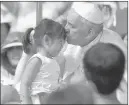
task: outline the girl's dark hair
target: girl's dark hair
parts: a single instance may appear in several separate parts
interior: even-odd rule
[[[22,42],[23,44],[23,49],[25,53],[29,54],[31,49],[30,48],[31,44],[32,45],[31,41],[32,42],[30,37],[32,30],[35,30],[33,28],[29,28],[25,33],[25,36],[24,34]]]
[[[29,54],[31,50],[30,48],[32,44],[31,41],[30,34],[33,29],[35,32],[35,34],[33,36],[35,48],[40,47],[38,46],[42,46],[42,40],[44,36],[44,35],[48,35],[51,39],[62,38],[65,40],[66,38],[66,31],[64,27],[60,24],[59,23],[54,21],[50,19],[43,19],[35,29],[31,28],[28,29],[25,34],[23,38],[23,48],[25,53]]]

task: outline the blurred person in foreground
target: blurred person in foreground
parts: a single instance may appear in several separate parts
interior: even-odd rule
[[[125,57],[123,53],[120,48],[112,44],[108,43],[98,43],[90,48],[85,54],[83,60],[84,73],[86,78],[87,78],[89,86],[93,89],[95,102],[97,104],[120,104],[118,100],[117,99],[116,95],[116,91],[120,84],[124,73],[125,67]]]

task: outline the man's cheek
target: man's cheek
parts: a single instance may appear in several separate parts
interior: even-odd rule
[[[78,34],[77,30],[71,30],[70,33],[70,35],[69,35],[71,39],[75,39],[79,38],[79,32]]]

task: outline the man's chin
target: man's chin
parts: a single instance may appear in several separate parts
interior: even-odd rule
[[[76,43],[78,42],[74,40],[76,39],[67,39],[67,43],[70,44],[75,45],[79,45],[79,43]]]
[[[82,46],[81,43],[80,43],[77,41],[73,40],[69,40],[68,43],[69,44],[71,44],[77,46]]]
[[[69,39],[71,38],[67,39],[67,43],[70,44],[78,46],[83,47],[89,44],[91,42],[86,40],[80,41],[77,39]]]

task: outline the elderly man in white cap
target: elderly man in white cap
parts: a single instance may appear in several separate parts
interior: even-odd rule
[[[95,4],[88,2],[74,2],[70,10],[67,11],[66,18],[67,24],[65,24],[66,28],[71,30],[70,31],[70,32],[67,40],[69,44],[64,54],[66,58],[66,74],[64,77],[64,79],[66,75],[66,77],[65,81],[66,80],[67,80],[69,76],[67,76],[68,75],[71,73],[72,78],[71,80],[72,84],[73,82],[76,83],[82,81],[80,80],[85,80],[82,72],[80,71],[83,71],[81,64],[82,64],[81,61],[83,57],[83,54],[92,46],[99,42],[110,43],[114,44],[117,46],[124,52],[126,60],[127,60],[127,49],[124,43],[120,37],[117,33],[112,31],[108,29],[103,28],[103,24],[105,23],[104,15],[102,11],[98,8],[97,4]],[[63,20],[65,20],[65,15],[64,17],[59,19],[58,21]],[[73,60],[72,58],[73,56]],[[125,66],[127,66],[126,64]],[[75,45],[77,46],[74,46]]]

